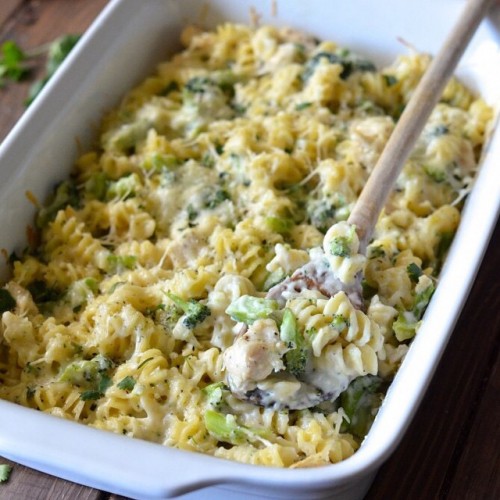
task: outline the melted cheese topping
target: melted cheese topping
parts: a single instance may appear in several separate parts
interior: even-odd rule
[[[3,287],[0,332],[0,397],[48,413],[125,435],[244,462],[285,467],[320,465],[341,461],[355,452],[368,427],[360,425],[363,415],[375,413],[386,386],[398,368],[421,321],[448,246],[459,223],[461,202],[473,179],[492,110],[457,81],[450,82],[403,171],[376,229],[365,259],[356,258],[356,242],[342,222],[346,220],[401,111],[430,60],[429,56],[409,53],[379,71],[369,62],[330,41],[319,42],[294,30],[226,24],[209,33],[190,28],[181,37],[187,48],[158,67],[158,72],[131,91],[103,121],[99,146],[77,160],[72,178],[61,184],[37,217],[41,246],[13,260],[13,278]],[[298,296],[290,290],[277,311],[244,325],[225,311],[241,297],[263,298],[269,289],[308,262],[318,262],[325,276],[336,266],[346,282],[360,271],[364,277],[364,303],[355,308],[344,292],[329,297],[316,290]],[[276,409],[276,400],[285,403],[293,398],[321,406],[300,410]],[[282,307],[291,311],[296,339],[284,341]],[[230,373],[242,391],[240,400],[225,385]],[[328,395],[327,401],[311,399],[316,390]],[[342,265],[342,248],[350,265]],[[320,250],[326,232],[325,251]]]

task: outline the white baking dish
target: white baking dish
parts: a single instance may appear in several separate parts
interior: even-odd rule
[[[24,247],[25,227],[33,215],[33,208],[24,195],[28,189],[39,199],[43,199],[55,182],[64,178],[78,154],[77,138],[84,149],[93,136],[94,127],[104,111],[116,105],[122,95],[151,71],[156,63],[177,49],[179,33],[186,22],[201,21],[209,27],[223,20],[249,22],[251,7],[261,15],[261,22],[292,26],[320,37],[334,40],[384,64],[407,49],[397,38],[402,38],[419,50],[435,52],[464,4],[459,0],[385,0],[377,2],[370,0],[301,0],[276,2],[259,0],[212,0],[208,3],[200,0],[113,0],[88,31],[59,73],[19,122],[0,149],[0,246],[8,251]],[[172,449],[90,428],[0,400],[0,454],[28,466],[80,483],[135,498],[162,498],[192,492],[188,497],[214,498],[231,493],[231,498],[246,498],[252,494],[288,498],[361,498],[369,487],[378,468],[393,450],[407,428],[437,364],[472,283],[496,220],[500,204],[500,186],[497,164],[500,157],[500,134],[498,130],[488,145],[479,177],[467,204],[462,223],[425,321],[389,392],[370,433],[356,454],[342,463],[321,468],[285,470],[252,466]],[[500,13],[497,9],[476,35],[460,66],[459,74],[493,105],[500,101]]]

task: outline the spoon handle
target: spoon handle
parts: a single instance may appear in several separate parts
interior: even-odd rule
[[[441,96],[445,86],[452,75],[464,51],[487,12],[492,0],[468,0],[456,24],[438,53],[434,58],[415,90],[397,123],[348,220],[349,223],[355,225],[360,242],[360,251],[364,252],[372,234],[379,215],[405,162],[414,146],[428,118]]]

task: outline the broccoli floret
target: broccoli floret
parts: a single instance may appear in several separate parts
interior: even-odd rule
[[[356,378],[341,395],[340,400],[341,405],[349,421],[344,421],[341,430],[344,432],[349,432],[362,439],[368,432],[374,420],[377,411],[381,404],[386,383],[379,377],[371,375],[365,376]]]
[[[69,382],[78,387],[86,389],[81,394],[81,399],[85,401],[98,399],[102,397],[107,389],[111,384],[111,380],[109,376],[109,372],[113,366],[113,362],[108,358],[102,355],[98,355],[90,360],[80,360],[69,364],[64,370],[60,377],[60,381]]]
[[[231,393],[227,385],[222,382],[216,382],[205,387],[202,391],[211,407],[216,410],[224,410],[229,408],[226,402],[227,398]]]
[[[345,50],[340,50],[335,53],[327,52],[320,52],[312,57],[305,66],[305,69],[302,75],[302,80],[305,82],[313,75],[318,65],[322,59],[326,60],[329,64],[340,64],[342,67],[342,71],[340,75],[341,79],[346,79],[355,72],[377,71],[375,65],[369,61],[358,57]]]
[[[155,322],[161,326],[166,332],[171,333],[178,321],[182,315],[182,310],[178,307],[176,305],[166,306],[164,304],[160,304],[155,310],[150,312],[154,313],[154,318]]]
[[[43,228],[56,217],[58,211],[69,205],[76,208],[80,205],[80,199],[76,185],[72,182],[68,181],[64,181],[57,186],[48,204],[40,209],[36,217],[35,223],[38,228]]]
[[[204,423],[209,433],[219,441],[230,443],[236,445],[259,441],[268,444],[265,438],[269,433],[262,429],[252,429],[238,424],[234,415],[230,414],[225,415],[214,410],[208,409],[204,415]]]
[[[214,209],[223,202],[231,199],[229,193],[224,189],[217,189],[217,190],[210,192],[205,198],[203,202],[203,208]]]
[[[263,290],[267,292],[268,291],[274,286],[281,282],[285,279],[287,275],[284,270],[280,268],[268,274],[266,278],[262,287]]]
[[[135,173],[123,177],[115,181],[110,182],[106,192],[106,199],[111,200],[115,198],[121,199],[125,199],[136,196],[136,195],[141,187],[141,182],[139,176]]]
[[[105,268],[104,270],[109,274],[118,274],[123,272],[126,270],[131,270],[135,268],[137,257],[129,255],[122,256],[111,254],[106,257]]]
[[[429,165],[423,165],[423,169],[424,171],[434,182],[439,183],[445,182],[447,178],[447,174],[446,170],[435,166]]]
[[[243,295],[229,305],[225,312],[234,320],[248,324],[250,324],[259,319],[264,319],[270,317],[273,313],[279,309],[279,305],[276,300],[261,298],[247,295]]]
[[[69,302],[74,311],[79,308],[95,295],[98,290],[98,284],[96,280],[92,278],[84,278],[73,283],[69,288],[66,293],[65,300]]]
[[[349,257],[351,254],[351,245],[354,238],[355,232],[355,226],[351,226],[349,232],[348,236],[339,236],[332,239],[330,243],[330,252],[333,256],[344,257]]]
[[[401,311],[392,326],[397,338],[400,342],[410,339],[414,337],[419,326],[424,313],[435,290],[435,286],[431,284],[421,292],[416,294],[412,310],[410,311]]]
[[[211,313],[209,307],[194,299],[186,301],[182,299],[178,296],[167,291],[166,294],[174,303],[178,307],[184,312],[183,324],[188,328],[192,329],[205,320]]]
[[[110,181],[107,175],[103,172],[96,172],[90,176],[90,177],[85,183],[85,192],[98,200],[103,201],[106,199],[106,195]]]
[[[266,217],[265,221],[267,226],[274,232],[281,234],[286,234],[290,232],[295,225],[293,219],[288,218],[276,217]]]
[[[299,378],[304,374],[310,354],[310,348],[305,342],[304,338],[299,331],[297,321],[293,313],[290,309],[287,308],[284,310],[282,322],[280,326],[280,336],[281,340],[287,343],[290,348],[290,350],[285,353],[285,364],[287,371]]]
[[[178,158],[171,154],[162,154],[156,152],[151,155],[144,160],[143,167],[147,170],[151,170],[158,173],[166,171],[172,171],[179,167],[181,162]]]

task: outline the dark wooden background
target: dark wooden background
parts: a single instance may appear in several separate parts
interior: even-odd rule
[[[370,500],[423,499],[500,499],[500,224],[498,224],[465,307],[427,393],[413,421],[410,429],[393,455],[381,469],[366,498]],[[24,48],[33,48],[51,41],[60,34],[83,33],[109,0],[0,0],[0,43],[11,38]],[[13,463],[13,469],[9,482],[0,485],[0,499],[5,500],[61,499],[117,500],[116,496],[52,477]],[[30,82],[9,85],[0,90],[0,142],[4,138],[24,111],[24,103]],[[33,67],[33,78],[40,74],[44,63],[42,59]],[[0,464],[11,462],[0,457]],[[500,159],[498,182],[500,182]]]

